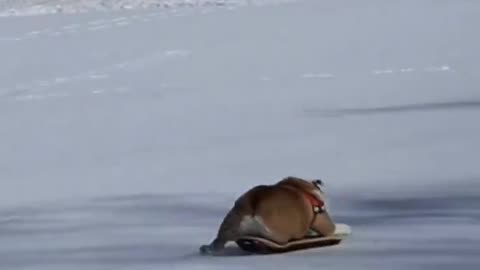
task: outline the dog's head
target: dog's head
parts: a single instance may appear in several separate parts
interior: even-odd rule
[[[319,179],[317,179],[309,180],[290,176],[283,179],[279,182],[279,184],[284,185],[289,185],[298,188],[315,196],[326,203],[327,198],[325,192],[324,188],[325,184],[323,180]]]
[[[316,179],[311,181],[316,190],[314,190],[315,195],[320,199],[326,204],[328,203],[326,194],[324,190],[325,190],[325,185],[323,180],[319,179]]]
[[[312,183],[315,187],[316,188],[321,192],[323,192],[324,183],[323,180],[320,179],[316,179],[311,181]]]

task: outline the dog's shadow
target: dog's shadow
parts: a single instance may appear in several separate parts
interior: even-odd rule
[[[238,246],[234,245],[230,245],[226,246],[222,253],[219,254],[219,256],[226,257],[236,257],[251,256],[256,254],[249,252],[248,252],[241,249]]]
[[[228,243],[222,251],[214,254],[204,254],[199,251],[198,252],[199,255],[203,257],[236,257],[255,256],[262,255],[262,254],[250,252],[247,251],[242,249],[237,245],[233,243]]]

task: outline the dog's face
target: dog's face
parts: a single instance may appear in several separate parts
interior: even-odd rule
[[[319,179],[316,179],[311,181],[312,184],[315,188],[316,189],[312,192],[316,194],[317,198],[321,199],[326,205],[327,203],[327,196],[324,189],[325,189],[324,187],[325,185],[323,180]]]

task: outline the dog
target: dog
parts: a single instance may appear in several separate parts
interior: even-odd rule
[[[292,176],[288,176],[271,185],[258,185],[246,191],[235,201],[233,207],[228,211],[220,225],[216,236],[211,243],[200,247],[200,252],[204,254],[214,254],[220,252],[224,249],[227,242],[236,240],[245,235],[263,237],[280,244],[285,244],[292,240],[302,239],[311,234],[326,236],[332,235],[335,230],[335,224],[328,213],[326,207],[326,195],[322,189],[324,185],[323,181],[318,179],[308,180]]]

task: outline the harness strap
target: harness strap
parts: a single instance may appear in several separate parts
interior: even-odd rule
[[[318,214],[325,212],[325,205],[323,201],[318,199],[313,195],[307,192],[302,190],[302,192],[309,203],[311,204],[314,215],[314,216],[312,219],[310,226],[311,229],[313,224],[315,221],[317,213]],[[288,186],[284,186],[287,188],[293,190],[297,190],[298,192],[298,189]]]
[[[312,195],[308,193],[305,193],[305,196],[312,206],[313,212],[316,214],[324,212],[324,202],[318,199]]]
[[[324,202],[318,199],[314,196],[306,192],[304,192],[304,194],[306,198],[310,203],[312,205],[312,209],[314,213],[314,215],[311,222],[309,227],[312,228],[315,221],[317,215],[324,212],[325,210],[325,206]]]

